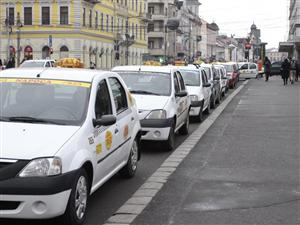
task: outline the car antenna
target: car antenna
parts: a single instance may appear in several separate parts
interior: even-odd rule
[[[35,76],[38,78],[40,78],[42,73],[48,69],[46,68]]]

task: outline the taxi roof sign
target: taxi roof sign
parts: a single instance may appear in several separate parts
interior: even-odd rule
[[[63,58],[61,59],[56,62],[56,66],[67,68],[84,68],[84,65],[79,59],[75,58]]]

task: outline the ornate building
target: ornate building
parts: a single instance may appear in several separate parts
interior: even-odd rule
[[[143,0],[59,0],[40,1],[30,0],[0,0],[0,59],[7,59],[12,56],[20,60],[27,58],[39,59],[44,58],[58,59],[64,57],[73,57],[81,59],[84,63],[86,67],[92,66],[103,69],[109,69],[115,65],[134,64],[140,64],[142,57],[147,51],[147,43],[145,10],[146,6]]]

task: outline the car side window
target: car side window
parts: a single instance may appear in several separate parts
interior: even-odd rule
[[[102,80],[99,84],[98,86],[96,98],[95,107],[95,115],[97,119],[101,118],[104,115],[111,115],[112,113],[111,99],[110,96],[107,84],[108,83],[104,80]]]
[[[208,83],[208,79],[205,71],[204,70],[200,71],[202,72],[202,76],[204,79],[204,83],[202,84],[204,84]]]
[[[251,64],[250,67],[250,69],[256,69],[256,65],[255,64]]]
[[[54,63],[55,62],[51,61],[51,67],[54,67]]]
[[[243,64],[240,69],[243,70],[248,69],[248,64]]]
[[[174,73],[173,77],[174,75],[174,83],[175,93],[176,93],[180,92],[180,88],[178,80],[176,74]]]
[[[185,90],[185,86],[184,81],[180,73],[178,71],[177,73],[178,78],[179,80],[180,88],[183,92]]]
[[[117,113],[120,113],[126,110],[128,107],[127,99],[125,90],[124,89],[120,82],[117,78],[109,78],[109,82],[112,92],[116,109]]]
[[[47,61],[45,67],[50,67],[50,63],[48,62]]]

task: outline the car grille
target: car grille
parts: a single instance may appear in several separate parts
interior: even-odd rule
[[[14,210],[18,208],[21,202],[13,201],[0,201],[0,210]]]
[[[29,161],[25,160],[13,161],[15,160],[2,160],[2,162],[0,158],[0,181],[12,178],[16,176],[17,176],[18,173],[27,165]]]
[[[0,162],[0,169],[4,168],[14,163],[4,162]]]

